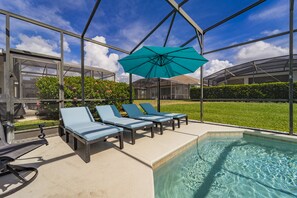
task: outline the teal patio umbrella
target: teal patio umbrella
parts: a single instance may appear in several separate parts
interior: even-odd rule
[[[192,47],[165,47],[149,46],[145,46],[133,53],[128,56],[121,59],[119,61],[123,68],[126,73],[135,74],[141,76],[145,78],[158,78],[158,110],[160,110],[160,78],[170,78],[176,76],[193,73],[200,67],[208,61],[201,55]]]
[[[145,46],[130,55],[119,60],[120,64],[122,65],[125,72],[141,76],[145,78],[169,78],[190,73],[194,73],[197,69],[208,61],[208,60],[199,54],[197,52],[193,47],[161,47],[149,46]]]

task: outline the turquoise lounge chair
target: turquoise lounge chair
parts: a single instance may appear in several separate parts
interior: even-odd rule
[[[151,135],[152,139],[154,137],[154,133],[153,128],[154,127],[153,122],[147,121],[142,121],[129,118],[123,118],[117,108],[113,105],[105,105],[101,106],[96,106],[96,109],[103,123],[114,125],[117,126],[124,128],[127,131],[131,131],[131,138],[132,144],[135,144],[135,134],[137,130],[141,129],[150,128],[151,130]]]
[[[172,125],[172,129],[175,130],[175,128],[174,121],[172,117],[159,116],[155,115],[147,115],[143,114],[135,104],[123,104],[122,106],[130,118],[138,119],[143,120],[149,121],[153,122],[157,127],[158,123],[160,126],[160,131],[162,135],[163,133],[163,125],[167,123],[169,123]]]
[[[73,107],[69,108],[61,108],[60,112],[62,117],[63,125],[60,126],[66,134],[66,142],[69,142],[69,134],[70,132],[74,139],[74,150],[78,149],[77,148],[77,139],[85,145],[85,157],[86,157],[85,161],[86,163],[90,161],[90,144],[112,137],[118,137],[120,144],[120,149],[124,148],[123,147],[123,128],[112,126],[97,122],[96,123],[94,119],[88,108],[89,107]]]
[[[150,115],[166,116],[173,117],[173,119],[177,120],[178,122],[178,128],[180,128],[180,122],[182,118],[185,118],[187,126],[188,124],[188,116],[186,114],[170,113],[160,112],[156,111],[156,109],[149,103],[141,103],[140,105],[147,114]]]

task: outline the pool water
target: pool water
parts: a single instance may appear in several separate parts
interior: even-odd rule
[[[297,144],[288,142],[269,139],[244,134],[243,137],[209,137],[196,144],[184,152],[164,164],[154,171],[155,194],[156,198],[167,198],[226,197],[255,197],[259,198],[264,197],[274,197],[278,198],[293,197],[297,197]]]

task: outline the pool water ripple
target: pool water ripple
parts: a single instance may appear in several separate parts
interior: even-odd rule
[[[227,137],[229,138],[215,137],[207,138],[189,149],[154,171],[155,189],[156,198],[187,197],[191,198],[196,197],[293,197],[297,197],[297,144],[286,142],[244,135],[244,137]]]

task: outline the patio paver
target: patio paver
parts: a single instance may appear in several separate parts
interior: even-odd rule
[[[153,172],[151,167],[153,163],[180,147],[194,140],[199,136],[209,131],[244,131],[244,129],[235,128],[190,122],[189,125],[182,124],[180,128],[173,131],[168,127],[162,136],[156,133],[155,138],[150,138],[150,132],[148,131],[136,135],[136,144],[132,145],[126,142],[124,150],[119,150],[112,142],[118,143],[110,138],[109,142],[102,142],[92,145],[91,150],[91,162],[86,164],[80,157],[83,153],[83,146],[79,147],[78,151],[74,152],[72,148],[59,137],[52,137],[48,138],[49,146],[42,147],[21,157],[16,163],[31,166],[38,167],[39,175],[31,184],[14,194],[10,197],[105,197],[119,197],[123,198],[140,197],[154,197]],[[126,134],[126,140],[129,141],[129,134]],[[11,177],[6,179],[13,179]]]

